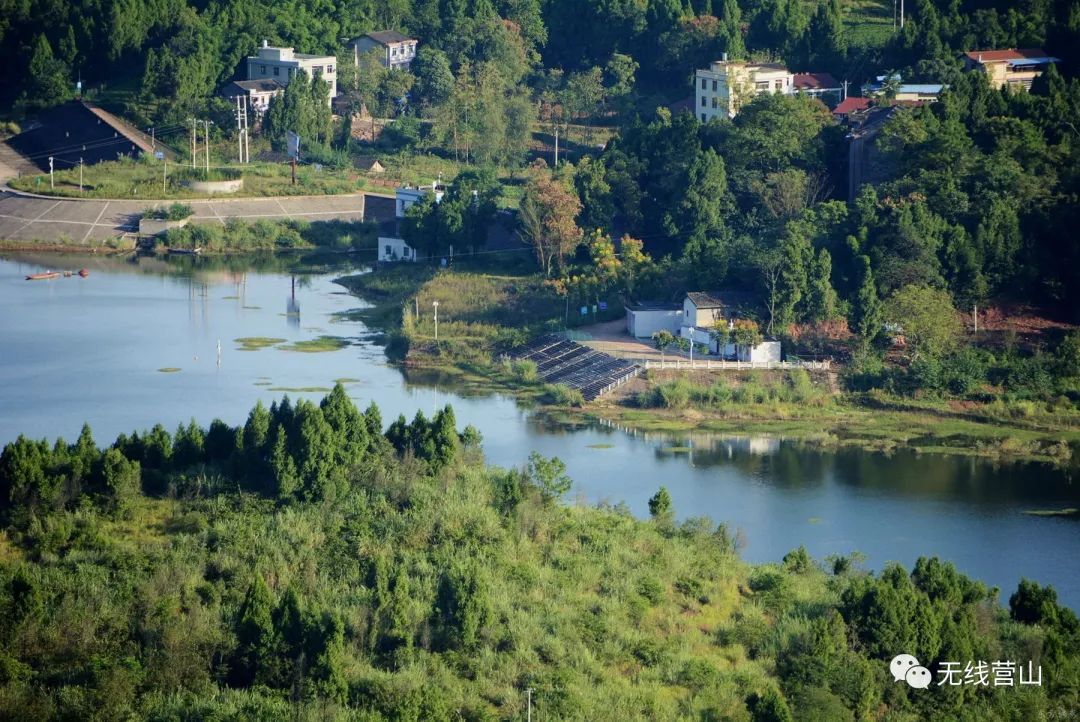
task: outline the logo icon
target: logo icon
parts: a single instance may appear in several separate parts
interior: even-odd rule
[[[929,687],[932,681],[932,675],[926,667],[920,665],[916,657],[909,654],[901,654],[894,657],[890,663],[890,670],[896,682],[903,680],[912,688],[925,689]]]

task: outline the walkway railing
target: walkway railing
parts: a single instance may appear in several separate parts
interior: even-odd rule
[[[812,361],[770,361],[758,362],[709,359],[689,361],[688,359],[677,358],[672,360],[637,360],[646,369],[704,369],[727,370],[777,370],[790,369],[829,370],[831,364],[830,360]]]

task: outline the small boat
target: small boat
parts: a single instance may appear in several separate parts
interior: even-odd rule
[[[171,248],[172,247],[168,248],[168,254],[179,255],[196,255],[200,254],[202,249],[198,247],[191,249],[187,249]]]
[[[86,278],[89,274],[89,273],[88,269],[84,268],[83,268],[78,271],[78,275],[83,278]]]
[[[72,271],[64,271],[62,275],[66,278],[72,277],[73,273]]]
[[[59,272],[52,271],[48,271],[42,273],[27,275],[25,280],[47,280],[57,278],[61,275]]]

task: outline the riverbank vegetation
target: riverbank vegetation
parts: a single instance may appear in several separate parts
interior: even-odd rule
[[[737,557],[738,535],[702,517],[679,521],[670,496],[662,487],[650,502],[651,520],[635,520],[624,507],[569,505],[563,500],[572,488],[561,462],[534,454],[517,469],[485,468],[476,430],[456,430],[452,409],[393,422],[385,433],[378,408],[357,409],[339,385],[320,403],[287,400],[253,409],[244,425],[183,425],[173,434],[160,427],[121,437],[101,450],[86,427],[74,444],[17,439],[0,452],[0,627],[0,713],[24,719],[83,717],[439,720],[520,718],[531,692],[532,714],[559,719],[970,719],[1040,718],[1076,710],[1080,658],[1080,625],[1049,588],[1025,580],[1001,607],[996,594],[936,559],[920,559],[910,572],[892,564],[875,576],[859,570],[857,555],[816,562],[800,547],[775,564],[747,565]],[[1043,667],[1042,686],[946,686],[920,691],[894,682],[887,665],[898,649],[913,654],[938,676],[944,662],[1006,660]]]
[[[210,253],[239,253],[252,251],[321,249],[343,251],[373,251],[377,248],[378,226],[375,222],[345,221],[269,220],[259,219],[252,222],[237,218],[229,218],[224,222],[190,223],[182,227],[170,229],[156,241],[155,250],[165,251],[169,249],[188,250],[197,248]]]

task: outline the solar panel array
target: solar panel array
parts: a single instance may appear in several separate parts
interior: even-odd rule
[[[592,400],[614,387],[640,374],[641,367],[630,361],[616,358],[556,335],[544,335],[507,353],[508,358],[519,360],[530,360],[536,364],[538,378],[546,383],[561,384],[580,391],[585,400]]]

